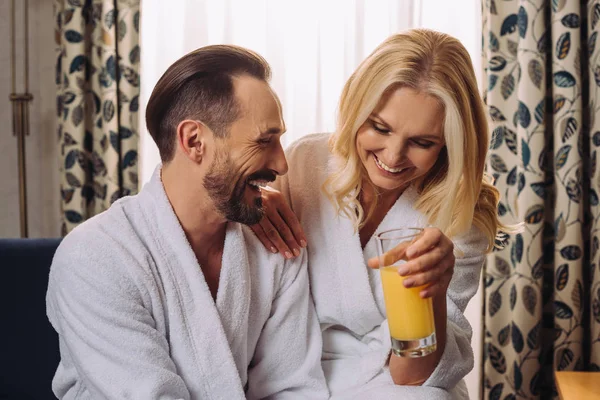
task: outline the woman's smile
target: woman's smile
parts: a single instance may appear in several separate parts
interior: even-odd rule
[[[411,169],[408,167],[401,167],[397,168],[391,167],[387,165],[382,161],[373,153],[372,153],[375,163],[375,164],[385,176],[398,176],[408,169]]]

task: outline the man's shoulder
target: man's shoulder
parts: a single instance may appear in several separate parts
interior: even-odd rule
[[[127,226],[130,225],[130,221],[126,214],[125,206],[131,199],[121,199],[114,203],[106,210],[90,218],[79,225],[66,235],[59,247],[68,247],[72,249],[84,249],[93,250],[97,246],[105,247],[111,245],[110,239],[114,237],[118,239],[119,235],[127,230]]]
[[[285,260],[281,254],[270,252],[258,238],[249,226],[242,224],[240,224],[243,235],[244,244],[246,248],[245,250],[249,257],[249,262],[251,262],[253,258],[258,261],[259,259],[262,265],[263,264],[271,271],[282,268]]]
[[[74,269],[80,274],[91,274],[95,275],[110,270],[117,269],[121,263],[120,260],[128,259],[130,264],[140,257],[131,255],[135,249],[139,249],[141,241],[132,222],[131,215],[126,211],[125,206],[132,201],[132,198],[117,201],[107,210],[87,220],[72,230],[61,242],[54,256],[51,268],[51,273],[72,273]]]
[[[306,268],[306,261],[304,255],[290,259],[286,259],[282,253],[273,253],[267,250],[260,240],[256,236],[249,226],[242,225],[247,254],[249,255],[250,268],[261,268],[261,272],[270,274],[276,279],[283,280],[288,278],[292,275],[297,275],[301,270]],[[301,251],[305,254],[305,249]],[[261,265],[251,265],[256,263]]]

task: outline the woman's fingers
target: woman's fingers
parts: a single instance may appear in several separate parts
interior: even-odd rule
[[[299,246],[303,248],[307,247],[307,242],[306,237],[300,223],[298,219],[292,210],[286,205],[283,207],[278,207],[278,213],[280,218],[285,225],[285,230],[288,237],[284,235],[283,236],[284,239],[290,247],[294,246],[295,247]]]
[[[367,265],[371,268],[377,269],[381,266],[393,265],[398,260],[406,259],[406,250],[411,244],[406,242],[405,243],[401,243],[381,256],[381,264],[380,261],[380,257],[374,257],[368,260]]]
[[[259,222],[258,224],[252,225],[250,227],[257,237],[266,248],[270,251],[274,253],[278,252],[277,248],[274,245],[266,235],[262,227]]]
[[[287,259],[300,255],[300,249],[306,246],[306,238],[299,222],[297,218],[284,199],[280,192],[270,187],[261,188],[261,193],[265,215],[259,224],[253,225],[251,227],[263,245],[273,252],[281,252]]]
[[[445,236],[438,228],[426,228],[420,236],[410,245],[406,251],[407,258],[411,259],[428,252],[432,248],[436,247],[441,249],[445,252],[452,253],[454,247],[452,241]]]
[[[372,257],[374,258],[370,258],[367,262],[368,267],[372,268],[373,269],[378,269],[379,267],[379,257]]]
[[[265,216],[260,223],[260,225],[263,230],[265,235],[279,252],[289,259],[294,257],[293,253],[283,240],[278,231],[276,227],[271,223],[270,219]]]
[[[279,213],[275,211],[269,215],[270,222],[276,231],[274,232],[271,231],[272,236],[267,235],[277,248],[285,254],[285,251],[291,251],[294,256],[300,255],[300,245],[297,241],[289,226]]]
[[[420,295],[422,298],[435,297],[442,295],[446,296],[446,291],[452,278],[453,274],[453,269],[450,269],[444,274],[440,280],[434,283],[427,286],[420,291]]]
[[[407,276],[404,280],[404,287],[418,287],[422,286],[431,285],[443,280],[447,275],[448,270],[452,270],[452,266],[449,262],[445,261],[435,267],[427,271],[414,274]]]
[[[455,260],[453,253],[447,253],[447,251],[439,247],[435,247],[428,252],[399,266],[399,273],[404,276],[411,275],[427,271],[439,267],[440,264],[445,261],[450,261],[453,266]]]
[[[366,262],[370,268],[377,268],[381,266],[390,265],[401,259],[409,260],[405,263],[398,265],[398,273],[405,277],[403,283],[406,288],[421,287],[420,296],[426,298],[445,294],[453,273],[455,258],[453,251],[454,247],[453,243],[438,228],[427,228],[417,239],[410,243],[402,243],[380,257],[373,257]]]

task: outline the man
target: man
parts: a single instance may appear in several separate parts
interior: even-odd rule
[[[117,201],[110,209],[84,223],[65,238],[56,254],[51,269],[47,300],[48,317],[60,336],[61,360],[52,385],[57,397],[67,399],[225,399],[277,397],[318,399],[328,397],[320,364],[321,337],[308,286],[305,253],[293,260],[269,253],[245,225],[257,223],[263,215],[260,188],[288,170],[280,139],[285,130],[279,102],[269,85],[270,69],[265,60],[248,50],[231,46],[208,46],[192,52],[174,63],[159,80],[149,100],[146,115],[148,129],[159,149],[162,162],[140,194]]]

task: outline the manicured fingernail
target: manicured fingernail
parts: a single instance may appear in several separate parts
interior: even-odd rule
[[[399,275],[403,276],[407,275],[409,271],[407,267],[399,267],[398,270]]]
[[[409,247],[406,251],[406,256],[409,258],[413,257],[415,255],[416,251],[414,248],[415,247]]]
[[[275,247],[271,247],[270,250],[272,253],[276,253],[278,252],[276,248]]]
[[[403,282],[404,286],[407,288],[409,288],[413,286],[414,282],[412,279],[405,279]]]
[[[285,257],[289,259],[292,258],[292,254],[288,251],[285,252]]]
[[[295,248],[293,251],[293,252],[295,256],[299,256],[300,254],[300,253],[299,249]]]
[[[303,248],[307,246],[307,242],[306,241],[302,239],[300,242],[300,243]]]

